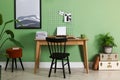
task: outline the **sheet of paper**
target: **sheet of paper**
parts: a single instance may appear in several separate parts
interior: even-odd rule
[[[66,35],[66,27],[57,27],[57,35]]]

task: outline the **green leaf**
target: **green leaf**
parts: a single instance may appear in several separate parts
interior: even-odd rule
[[[6,33],[12,37],[10,38],[14,38],[14,33],[10,30],[5,30]]]
[[[23,26],[21,22],[20,21],[16,19],[11,19],[13,20],[6,21],[4,25],[5,27],[8,23],[15,22],[17,23],[21,26]]]
[[[6,21],[5,24],[5,25],[14,21],[15,20],[8,20],[10,21]]]
[[[9,38],[9,40],[15,44],[15,45],[23,48],[23,45],[18,41],[13,38]]]
[[[3,21],[1,13],[0,16],[0,25],[2,25]]]

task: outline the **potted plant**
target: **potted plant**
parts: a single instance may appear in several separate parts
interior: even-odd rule
[[[0,52],[3,45],[4,45],[6,41],[10,40],[12,42],[16,45],[20,47],[23,47],[21,43],[14,38],[14,34],[13,31],[5,28],[7,24],[14,22],[18,22],[19,24],[19,21],[17,20],[12,20],[6,21],[4,24],[3,21],[1,13],[0,16]],[[4,54],[0,53],[0,56],[5,56],[7,54]],[[1,64],[0,66],[0,80],[1,78]],[[21,26],[23,25],[21,24],[20,24]],[[4,36],[7,35],[7,37]],[[3,26],[2,27],[2,25],[3,25]]]
[[[111,33],[107,33],[103,34],[100,34],[98,40],[98,41],[100,45],[101,50],[102,48],[102,52],[107,53],[112,53],[113,46],[114,47],[116,47],[117,46],[114,41],[114,37],[109,34]]]
[[[19,21],[17,20],[12,20],[6,21],[4,24],[3,21],[1,13],[0,16],[0,25],[4,25],[2,26],[0,26],[0,51],[3,45],[4,45],[6,41],[10,40],[12,42],[16,45],[20,47],[23,47],[19,41],[18,41],[14,38],[14,34],[12,30],[8,29],[5,28],[7,24],[14,22],[18,22],[19,24]],[[5,34],[7,34],[7,37],[4,37]],[[23,25],[21,24],[20,24],[21,26]]]

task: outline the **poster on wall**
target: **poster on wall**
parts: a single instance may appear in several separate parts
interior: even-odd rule
[[[15,28],[18,29],[40,29],[41,27],[41,0],[14,0],[15,12],[15,19],[16,19],[21,23],[15,23]],[[22,27],[21,25],[22,23]]]

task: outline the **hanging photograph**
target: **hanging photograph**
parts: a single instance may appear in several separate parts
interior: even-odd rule
[[[15,28],[18,29],[40,29],[41,27],[41,0],[17,0],[13,1],[16,3],[14,3],[15,7],[15,19],[16,19],[21,23],[19,23],[15,23]],[[21,26],[20,24],[21,24],[23,25]]]

